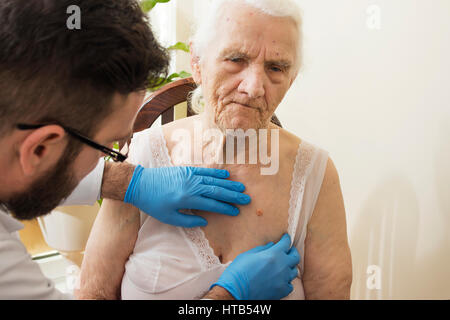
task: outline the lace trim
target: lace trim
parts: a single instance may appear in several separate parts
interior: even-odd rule
[[[314,146],[302,140],[302,142],[299,146],[294,166],[291,183],[288,217],[288,233],[291,238],[291,245],[294,241],[295,235],[298,223],[305,187],[307,177],[311,168],[312,159],[316,153]]]
[[[215,254],[206,237],[203,231],[199,226],[195,228],[182,228],[185,234],[189,240],[193,245],[195,254],[201,263],[202,271],[208,270],[212,269],[218,265],[222,265],[219,259]]]
[[[200,227],[194,228],[181,228],[187,238],[190,242],[191,247],[194,251],[194,253],[197,257],[203,270],[209,270],[218,265],[222,265],[219,259],[215,254],[206,237],[203,231]],[[152,139],[153,149],[155,157],[156,166],[161,167],[165,167],[174,166],[168,150],[162,127],[159,127],[159,139]],[[186,213],[192,214],[192,212],[188,209]]]
[[[173,166],[167,147],[163,132],[161,127],[158,127],[158,129],[155,128],[149,137],[150,143],[150,149],[153,155],[154,167],[166,167]],[[159,134],[159,138],[151,136]]]

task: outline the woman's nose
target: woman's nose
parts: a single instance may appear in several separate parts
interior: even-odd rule
[[[263,97],[265,95],[264,80],[264,76],[263,71],[259,70],[256,66],[248,69],[243,75],[243,79],[238,88],[239,92],[247,94],[252,99]]]

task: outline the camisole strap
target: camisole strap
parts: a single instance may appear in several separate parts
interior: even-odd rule
[[[308,142],[302,141],[299,147],[294,167],[291,185],[291,192],[289,206],[288,232],[291,237],[293,245],[295,245],[301,256],[300,269],[301,274],[303,274],[304,260],[304,241],[306,237],[306,228],[313,211],[323,178],[324,173],[328,156],[327,152]]]

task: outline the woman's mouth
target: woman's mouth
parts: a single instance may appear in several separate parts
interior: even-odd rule
[[[257,111],[257,108],[250,105],[236,102],[232,102],[231,104],[235,104],[240,106],[243,107],[252,109],[256,109]]]

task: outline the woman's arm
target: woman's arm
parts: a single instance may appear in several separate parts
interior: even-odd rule
[[[119,299],[122,279],[125,269],[125,264],[133,250],[137,237],[140,224],[140,218],[139,210],[133,206],[119,201],[111,200],[104,200],[95,222],[88,240],[82,265],[80,279],[80,288],[74,291],[76,299]]]
[[[307,233],[305,241],[304,273],[302,278],[306,299],[349,299],[352,280],[352,270],[351,255],[347,238],[345,211],[343,199],[340,187],[339,177],[335,167],[331,159],[328,159],[327,167],[315,208],[307,227]]]

